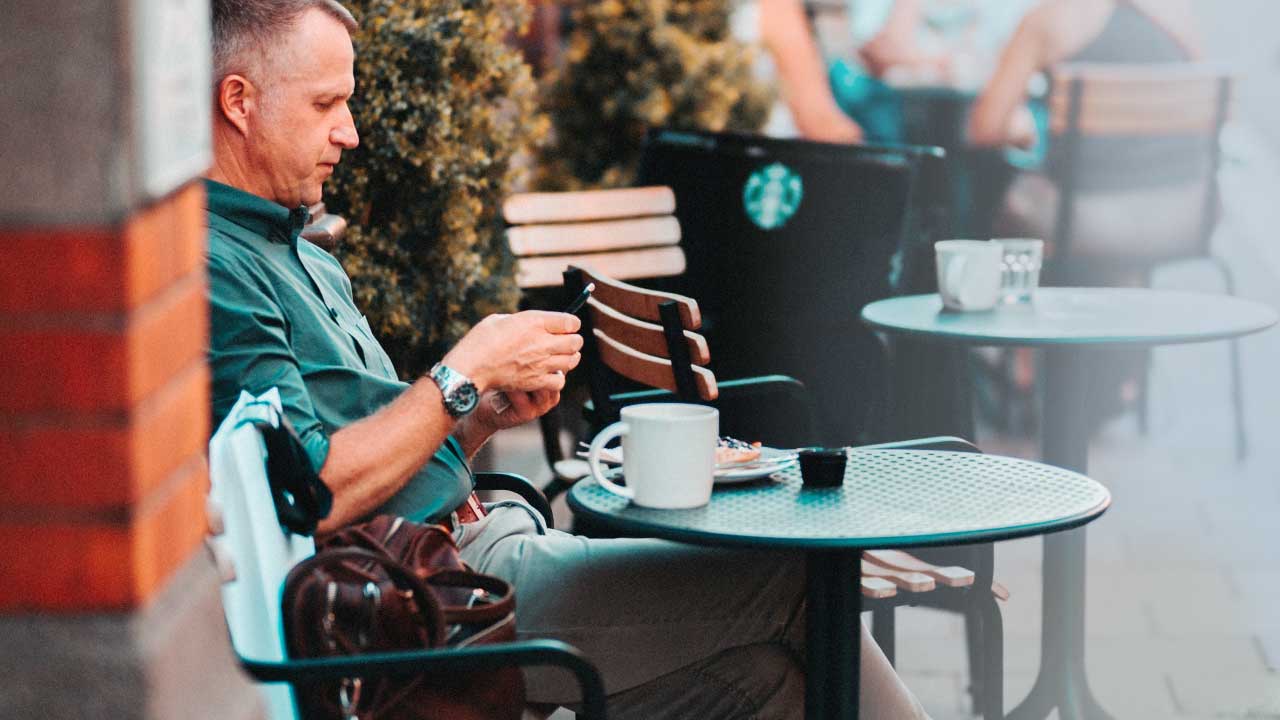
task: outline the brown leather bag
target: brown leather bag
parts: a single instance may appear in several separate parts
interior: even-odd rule
[[[297,564],[287,576],[282,600],[286,642],[290,656],[297,659],[506,642],[515,639],[514,595],[509,585],[500,579],[472,571],[461,560],[450,533],[440,526],[424,525],[391,516],[379,516],[364,524],[344,529],[324,540],[314,556]],[[374,678],[319,681],[296,688],[300,710],[308,720],[352,718],[386,720],[445,718],[461,720],[519,720],[524,707],[524,680],[518,666],[494,670],[405,678]]]

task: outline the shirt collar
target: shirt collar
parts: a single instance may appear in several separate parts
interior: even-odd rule
[[[293,244],[309,220],[309,211],[304,205],[290,210],[278,204],[234,187],[205,178],[208,211],[240,226],[249,231],[270,241]]]

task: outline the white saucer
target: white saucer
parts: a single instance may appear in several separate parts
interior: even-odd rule
[[[714,471],[714,483],[719,484],[737,484],[765,477],[785,468],[798,460],[794,452],[788,452],[768,447],[762,447],[760,457],[749,465],[734,463],[734,467],[718,468]],[[606,470],[606,477],[613,479],[622,476],[622,467],[616,464],[621,462],[621,448],[612,448],[601,451],[601,460],[614,466]]]
[[[714,474],[716,484],[734,484],[762,478],[777,472],[782,469],[797,461],[795,454],[768,447],[762,447],[759,459],[751,465],[716,470]]]

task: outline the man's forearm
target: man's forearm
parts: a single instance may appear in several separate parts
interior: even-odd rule
[[[415,383],[397,399],[373,415],[345,427],[331,436],[329,454],[319,476],[335,495],[331,515],[320,524],[320,532],[329,532],[340,528],[370,513],[400,490],[419,469],[424,466],[454,428],[455,422],[444,409],[439,389],[429,378]]]
[[[493,435],[493,430],[480,427],[477,423],[469,422],[465,419],[456,424],[453,436],[461,447],[464,454],[470,461]]]

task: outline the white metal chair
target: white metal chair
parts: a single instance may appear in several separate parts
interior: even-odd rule
[[[316,552],[312,538],[284,531],[277,517],[266,467],[266,447],[258,424],[279,427],[282,401],[274,388],[257,397],[244,392],[210,441],[210,546],[223,574],[223,601],[232,643],[244,669],[260,683],[271,720],[295,720],[299,715],[289,683],[338,678],[420,674],[432,672],[471,671],[511,665],[557,665],[573,673],[582,687],[583,707],[580,718],[605,718],[603,686],[595,668],[575,648],[554,640],[536,640],[458,648],[372,654],[339,658],[289,660],[284,646],[280,607],[284,580],[291,566]],[[511,476],[500,476],[495,486],[507,484]]]

